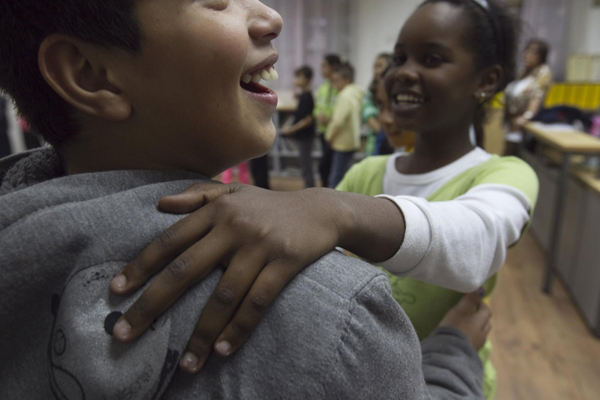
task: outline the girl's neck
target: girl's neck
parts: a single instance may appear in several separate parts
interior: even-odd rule
[[[396,167],[399,173],[410,175],[413,174],[424,174],[444,167],[456,161],[470,152],[475,148],[470,139],[470,124],[465,127],[457,129],[440,132],[421,133],[417,135],[414,152],[406,157],[401,157],[397,159]]]

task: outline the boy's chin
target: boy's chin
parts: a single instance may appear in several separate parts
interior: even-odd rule
[[[256,158],[261,157],[267,154],[272,149],[275,142],[276,136],[276,131],[275,126],[272,122],[259,133],[256,133],[255,150],[256,148],[255,154],[250,158]]]

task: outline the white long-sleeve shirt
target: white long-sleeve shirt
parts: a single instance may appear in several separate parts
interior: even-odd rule
[[[507,248],[516,243],[530,219],[531,201],[521,190],[506,184],[484,184],[476,186],[463,195],[450,201],[430,202],[426,199],[463,172],[490,160],[492,156],[478,148],[451,164],[430,173],[415,175],[405,175],[398,172],[395,166],[397,158],[405,155],[399,154],[389,158],[384,178],[384,196],[396,203],[403,214],[406,222],[404,241],[399,251],[394,257],[380,265],[394,275],[414,278],[428,283],[462,292],[476,291],[489,278],[494,275],[505,262]]]

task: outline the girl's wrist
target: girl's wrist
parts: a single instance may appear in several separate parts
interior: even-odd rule
[[[331,191],[326,195],[331,196],[331,203],[334,216],[333,220],[338,232],[338,246],[347,250],[371,262],[381,262],[390,259],[397,253],[404,238],[405,226],[404,218],[396,204],[387,199],[349,193]]]

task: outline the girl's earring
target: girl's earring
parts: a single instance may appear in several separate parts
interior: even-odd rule
[[[480,104],[486,103],[484,102],[487,100],[487,96],[485,92],[483,92],[480,94],[480,98],[479,100]]]

